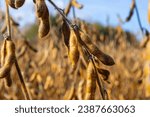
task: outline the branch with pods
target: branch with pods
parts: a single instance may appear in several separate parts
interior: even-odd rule
[[[108,70],[103,69],[96,65],[96,60],[97,60],[104,64],[104,65],[111,66],[115,64],[113,58],[103,52],[94,44],[92,42],[86,31],[86,26],[85,24],[81,24],[81,28],[77,25],[72,23],[67,17],[71,7],[75,7],[80,9],[84,6],[80,4],[75,0],[70,0],[70,1],[66,10],[65,8],[65,12],[58,7],[52,0],[48,0],[51,5],[57,10],[62,17],[63,19],[62,32],[64,36],[64,42],[66,46],[68,49],[68,56],[71,62],[73,69],[76,69],[78,60],[80,56],[86,56],[88,59],[88,61],[85,60],[87,64],[87,68],[86,89],[86,93],[84,97],[84,99],[89,99],[93,100],[95,96],[96,88],[96,82],[98,85],[102,100],[103,99],[108,99],[108,95],[104,85],[104,81],[107,81],[109,74],[110,74]],[[3,65],[0,71],[1,74],[2,69],[6,75],[0,76],[0,78],[4,78],[8,81],[9,78],[10,80],[10,71],[13,64],[14,63],[20,79],[23,89],[24,90],[26,99],[30,99],[30,97],[22,75],[15,54],[15,46],[12,41],[11,32],[11,28],[9,12],[9,7],[7,6],[10,6],[15,9],[19,8],[24,4],[25,0],[5,0],[6,4],[6,12],[7,28],[8,34],[5,39],[4,42],[3,49],[4,47],[2,54],[3,52],[3,59],[1,64]],[[38,32],[39,38],[43,38],[49,33],[50,29],[49,13],[45,0],[32,0],[35,4],[36,11],[36,15],[39,21],[39,28]],[[102,77],[99,78],[99,73]],[[4,68],[6,69],[7,67],[7,72]],[[8,60],[6,59],[4,58],[8,58]],[[8,46],[11,45],[11,47]],[[11,44],[6,44],[9,43]]]

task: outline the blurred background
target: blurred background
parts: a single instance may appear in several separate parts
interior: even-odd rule
[[[85,20],[89,22],[97,22],[105,26],[110,25],[115,27],[116,26],[119,24],[118,15],[124,20],[127,16],[129,12],[130,8],[130,3],[131,5],[132,0],[88,0],[78,0],[78,2],[84,5],[84,9],[81,10],[75,9],[76,13],[76,16],[81,19]],[[24,6],[20,8],[17,10],[15,10],[11,8],[10,11],[13,16],[14,19],[20,23],[21,27],[23,27],[29,24],[35,23],[35,21],[34,4],[32,0],[26,0]],[[148,4],[148,0],[136,0],[137,6],[138,7],[141,20],[143,27],[149,29],[149,25],[147,20]],[[140,41],[141,37],[141,34],[137,20],[136,14],[135,16],[134,14],[131,20],[131,21],[123,25],[122,24],[123,29],[133,32],[137,37]],[[64,9],[68,3],[70,1],[68,0],[54,0],[54,1],[60,8]],[[56,15],[57,11],[54,9],[52,5],[51,5],[47,2],[50,14],[55,15]],[[1,0],[0,3],[0,7],[4,12],[5,10],[4,0]],[[73,17],[71,13],[69,16],[71,18]]]

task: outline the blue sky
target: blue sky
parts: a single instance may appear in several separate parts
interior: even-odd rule
[[[117,14],[119,14],[123,20],[124,19],[125,19],[129,12],[130,6],[132,0],[77,0],[81,3],[84,4],[84,8],[81,10],[76,10],[77,17],[92,22],[99,22],[102,24],[107,25],[107,23],[106,21],[109,15],[109,24],[113,26],[117,26],[118,24]],[[29,23],[33,23],[35,20],[34,7],[33,0],[26,0],[26,1],[23,7],[17,10],[11,9],[10,10],[12,16],[21,23],[21,26],[23,26]],[[147,19],[148,4],[148,0],[136,0],[140,15],[142,23],[142,25],[148,29],[149,31],[149,25]],[[130,22],[123,25],[123,28],[132,32],[138,36],[139,38],[139,28],[138,23],[136,17],[136,15],[135,14],[132,18],[132,19]],[[53,0],[60,8],[64,8],[68,2],[70,0]],[[55,14],[56,12],[52,6],[47,2],[47,6],[48,4],[50,14]],[[1,0],[0,3],[0,7],[5,10],[4,4],[4,0]],[[72,15],[68,16],[71,17],[72,17]]]

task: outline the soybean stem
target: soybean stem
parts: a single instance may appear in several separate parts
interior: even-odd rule
[[[17,59],[15,62],[15,66],[18,73],[19,79],[23,88],[23,90],[25,94],[25,98],[28,100],[30,100],[30,97],[26,86],[21,72],[18,64]]]
[[[9,38],[7,39],[11,39],[11,31],[10,20],[9,11],[8,0],[5,0],[6,10],[6,18],[7,26],[7,30]]]

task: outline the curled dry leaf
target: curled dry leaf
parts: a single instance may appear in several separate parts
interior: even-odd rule
[[[64,12],[66,16],[68,15],[72,6],[77,7],[75,8],[82,9],[83,7],[84,6],[80,4],[75,0],[70,0],[69,4],[66,6],[68,7],[66,7]]]
[[[76,0],[72,0],[71,4],[73,4],[71,5],[77,8],[80,9],[84,8],[83,7],[83,5],[79,4]]]

